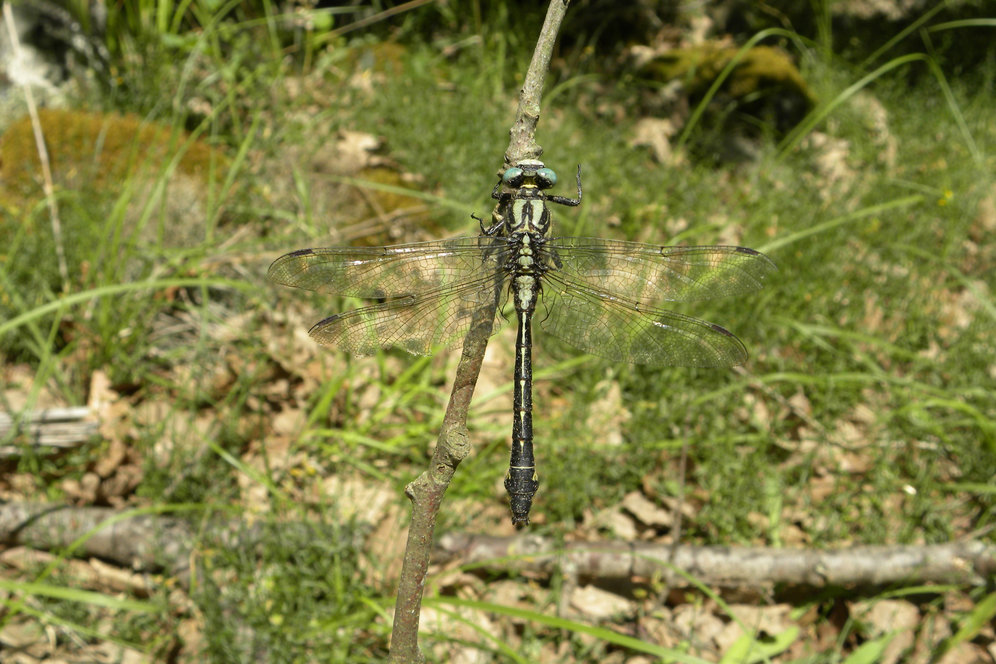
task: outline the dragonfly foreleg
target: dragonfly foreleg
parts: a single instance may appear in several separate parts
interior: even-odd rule
[[[576,180],[577,184],[577,198],[573,199],[561,196],[551,195],[547,196],[546,199],[552,202],[568,206],[576,206],[580,205],[582,198],[581,171],[581,166],[579,163],[577,170]]]

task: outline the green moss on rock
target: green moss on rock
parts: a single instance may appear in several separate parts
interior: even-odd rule
[[[52,171],[53,183],[58,190],[116,191],[135,175],[155,179],[181,149],[175,172],[205,182],[212,173],[216,178],[225,171],[226,161],[221,153],[199,140],[190,141],[189,134],[130,115],[95,113],[73,110],[39,110],[39,119]],[[21,208],[39,199],[42,194],[42,171],[30,118],[26,116],[11,125],[0,139],[0,202],[10,207]]]

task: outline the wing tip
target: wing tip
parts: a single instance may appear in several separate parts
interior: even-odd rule
[[[733,348],[726,348],[724,352],[716,355],[713,362],[704,364],[703,366],[716,368],[731,367],[743,365],[748,360],[749,355],[745,345],[736,335],[727,329],[715,323],[706,323],[715,332],[722,335],[731,342]]]
[[[304,256],[314,255],[317,253],[312,249],[300,249],[284,254],[272,262],[267,271],[267,278],[276,283],[289,285],[287,281],[288,275],[286,275],[284,265],[290,260]]]
[[[778,271],[778,268],[772,259],[765,254],[757,250],[746,247],[738,246],[734,248],[736,252],[744,255],[759,259],[759,262],[755,263],[755,265],[763,265],[765,269],[758,277],[763,278],[769,272]]]

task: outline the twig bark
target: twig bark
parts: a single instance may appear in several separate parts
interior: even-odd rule
[[[542,92],[560,25],[569,5],[569,0],[551,0],[541,32],[520,93],[516,117],[510,130],[510,143],[505,155],[505,166],[510,165],[527,158],[538,158],[544,150],[535,142],[535,130],[540,118]]]
[[[469,406],[480,370],[500,296],[500,281],[496,279],[493,306],[478,312],[473,325],[465,340],[462,354],[440,435],[429,468],[406,488],[406,493],[413,502],[413,511],[399,585],[391,640],[390,661],[398,664],[421,663],[425,661],[417,642],[422,596],[432,548],[435,522],[443,496],[457,466],[470,452],[470,444],[466,424]],[[551,0],[543,27],[520,94],[517,116],[510,131],[510,143],[505,155],[506,165],[527,157],[538,157],[543,151],[535,142],[534,134],[540,115],[540,103],[543,86],[559,28],[570,0]]]
[[[11,503],[0,505],[0,544],[3,548],[20,545],[42,550],[58,550],[69,549],[66,554],[94,556],[125,566],[145,570],[167,569],[173,574],[184,574],[193,548],[195,532],[184,519],[158,514],[140,514],[132,510],[119,510],[102,507],[76,507],[59,504],[31,503]]]
[[[4,412],[0,412],[0,441],[8,442],[18,435],[25,435],[35,452],[52,451],[80,446],[97,433],[98,423],[91,418],[92,412],[89,407],[74,407],[72,408],[54,408],[30,411],[17,419]],[[14,445],[0,444],[0,459],[20,457],[26,449],[21,445]]]
[[[880,586],[886,584],[939,584],[982,585],[996,576],[996,546],[978,541],[968,541],[926,546],[861,546],[838,550],[782,549],[734,547],[678,546],[640,542],[571,542],[566,545],[535,536],[498,537],[449,533],[440,540],[440,548],[460,563],[479,569],[485,565],[490,572],[511,571],[548,577],[567,562],[578,576],[595,579],[601,582],[657,580],[671,587],[689,587],[691,579],[714,588],[765,588],[775,585],[802,586],[812,588],[839,586]]]

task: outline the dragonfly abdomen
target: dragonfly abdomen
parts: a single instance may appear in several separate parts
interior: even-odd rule
[[[531,361],[531,312],[519,312],[513,392],[513,418],[512,439],[509,468],[504,485],[509,496],[513,522],[516,526],[529,524],[529,515],[534,495],[538,489],[539,483],[535,468],[533,445],[531,389],[532,374]]]
[[[533,497],[540,486],[536,472],[533,447],[532,410],[531,324],[540,288],[540,272],[534,251],[534,236],[529,233],[516,234],[512,235],[518,242],[513,279],[511,285],[514,303],[518,319],[513,395],[513,428],[509,470],[504,484],[509,497],[513,523],[517,525],[527,525]]]

